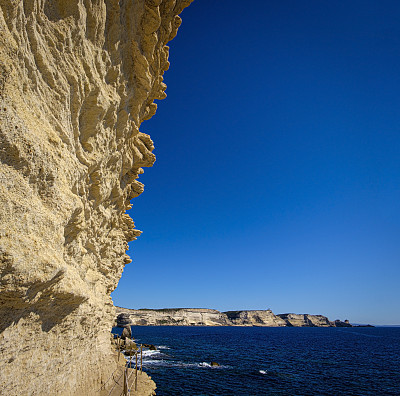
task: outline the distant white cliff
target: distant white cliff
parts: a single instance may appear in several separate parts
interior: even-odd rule
[[[298,314],[289,313],[275,315],[270,309],[266,310],[245,310],[221,312],[213,309],[191,308],[151,309],[131,309],[116,307],[117,311],[116,325],[123,327],[128,325],[141,326],[160,326],[164,325],[175,326],[250,326],[273,327],[352,327],[348,320],[343,322],[339,320],[331,321],[326,317],[322,315]]]

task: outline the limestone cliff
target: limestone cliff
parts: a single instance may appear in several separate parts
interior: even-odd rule
[[[281,314],[275,315],[270,309],[266,310],[247,310],[220,312],[213,309],[200,309],[188,308],[166,309],[140,309],[136,310],[117,307],[117,313],[116,322],[118,326],[135,325],[154,325],[209,326],[249,326],[272,327],[349,327],[353,326],[347,321],[343,322],[339,320],[332,322],[326,317],[321,315],[299,314]]]
[[[234,325],[249,326],[268,326],[275,327],[286,326],[286,322],[279,317],[274,314],[271,310],[251,310],[249,311],[229,311],[224,313],[228,318]]]
[[[335,323],[330,321],[327,317],[320,315],[300,314],[296,314],[290,313],[288,314],[279,314],[278,316],[287,323],[287,326],[300,327],[335,327]]]
[[[137,179],[144,169],[154,163],[153,143],[149,136],[138,131],[142,121],[150,119],[156,111],[155,99],[162,99],[166,96],[162,73],[169,68],[167,42],[174,38],[181,21],[178,14],[193,0],[0,0],[0,272],[1,276],[0,313],[0,389],[3,394],[96,395],[96,390],[115,368],[111,353],[109,332],[116,314],[109,294],[116,288],[125,265],[131,261],[125,253],[129,242],[141,234],[125,211],[131,208],[130,200],[143,192],[143,186]]]
[[[216,310],[210,309],[188,308],[190,309],[165,309],[153,310],[147,309],[131,310],[117,307],[117,321],[119,325],[170,325],[193,326],[217,326],[230,325],[231,323],[224,314]]]

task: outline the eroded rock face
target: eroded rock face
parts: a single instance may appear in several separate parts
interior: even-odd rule
[[[196,308],[174,309],[162,309],[156,310],[144,309],[134,310],[117,307],[117,324],[122,327],[127,324],[134,325],[165,325],[188,326],[222,326],[231,325],[231,324],[225,315],[217,310]]]
[[[295,327],[335,327],[335,323],[328,320],[328,318],[322,315],[298,314],[289,313],[287,314],[279,314],[278,316],[286,322],[288,326]]]
[[[192,0],[0,0],[0,265],[1,283],[0,306],[0,387],[4,394],[46,394],[85,395],[96,394],[96,390],[115,368],[111,353],[109,332],[115,316],[110,294],[116,287],[124,267],[131,260],[125,253],[129,242],[141,234],[125,211],[130,208],[130,200],[143,192],[143,185],[137,179],[143,168],[154,164],[153,143],[149,136],[139,131],[140,124],[154,115],[157,105],[152,101],[166,97],[162,74],[169,68],[167,42],[174,38],[181,21],[178,15]]]
[[[279,317],[275,315],[271,310],[250,310],[248,311],[229,311],[225,313],[229,319],[234,325],[249,326],[266,326],[277,327],[286,326],[286,322]]]
[[[352,326],[348,321],[344,322],[337,320],[333,322],[323,315],[297,314],[281,314],[275,315],[270,309],[264,310],[243,310],[222,312],[211,309],[196,309],[192,308],[170,309],[140,309],[136,310],[117,307],[117,325],[123,327],[130,325],[171,325],[194,326],[249,326],[272,327],[350,327]]]

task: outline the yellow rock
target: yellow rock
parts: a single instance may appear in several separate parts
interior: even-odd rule
[[[162,75],[169,65],[167,43],[175,34],[179,23],[177,15],[191,1],[149,0],[122,1],[108,0],[0,0],[0,264],[1,282],[0,305],[0,390],[5,395],[93,395],[116,368],[109,334],[116,313],[109,294],[116,288],[124,267],[131,260],[125,253],[129,242],[141,233],[125,213],[130,206],[130,200],[143,192],[143,185],[136,180],[142,169],[154,164],[153,143],[149,136],[139,132],[141,122],[155,114],[156,106],[152,100],[165,97]]]

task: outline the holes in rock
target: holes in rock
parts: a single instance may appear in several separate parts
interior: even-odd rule
[[[50,21],[56,22],[62,19],[68,18],[69,16],[73,16],[78,17],[79,13],[79,9],[78,6],[79,0],[47,0],[44,6],[44,12],[47,17]]]

